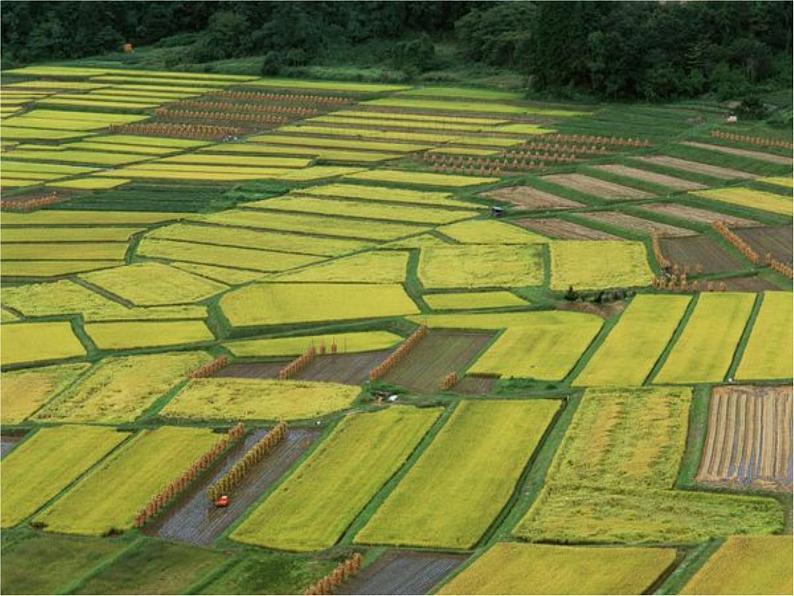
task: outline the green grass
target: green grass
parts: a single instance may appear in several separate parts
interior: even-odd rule
[[[469,548],[475,545],[510,497],[521,473],[559,407],[559,403],[552,400],[534,400],[525,402],[511,401],[464,402],[460,404],[430,445],[356,537],[356,542],[448,548]]]
[[[319,550],[332,547],[358,513],[407,458],[440,413],[440,409],[416,409],[408,407],[393,407],[379,412],[351,414],[345,418],[315,452],[282,484],[277,487],[230,536],[234,540],[271,548],[299,551]]]
[[[98,565],[101,565],[119,554],[128,545],[116,539],[94,539],[54,534],[32,534],[28,537],[9,545],[3,544],[1,561],[0,588],[3,594],[55,594],[62,593],[72,584],[87,574]]]
[[[336,561],[325,559],[317,559],[295,554],[262,551],[264,552],[251,552],[231,565],[219,575],[200,589],[200,594],[300,594],[307,587],[331,571],[336,565]]]
[[[749,293],[705,293],[700,295],[686,326],[674,345],[663,366],[653,380],[656,384],[669,383],[701,383],[722,381],[728,370],[747,321],[752,311],[756,295]]]
[[[207,574],[227,560],[227,555],[221,552],[179,544],[164,542],[152,539],[144,539],[80,585],[74,594],[181,594],[200,577]]]
[[[82,426],[61,426],[41,429],[12,452],[2,463],[2,527],[6,528],[17,524],[35,512],[121,443],[129,435],[109,428]]]
[[[636,295],[621,317],[618,322],[574,382],[578,386],[613,386],[642,385],[672,337],[685,312],[690,300],[689,296],[649,295]]]

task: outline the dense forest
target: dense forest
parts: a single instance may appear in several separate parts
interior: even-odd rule
[[[530,91],[568,96],[581,94],[611,99],[655,100],[711,94],[724,99],[791,85],[792,55],[792,3],[768,1],[736,2],[338,2],[33,2],[8,0],[2,4],[3,68],[38,62],[69,59],[117,51],[123,42],[170,49],[168,67],[202,64],[210,71],[214,61],[240,57],[258,57],[262,74],[299,74],[306,65],[352,63],[378,67],[381,78],[444,80],[444,70],[477,66],[519,73]]]

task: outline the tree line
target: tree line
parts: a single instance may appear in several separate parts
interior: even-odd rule
[[[663,100],[711,93],[721,97],[738,97],[761,87],[791,86],[792,10],[791,1],[703,2],[465,2],[453,1],[401,2],[363,1],[339,2],[209,2],[180,0],[172,2],[42,2],[8,0],[2,7],[3,67],[81,57],[117,50],[123,42],[174,48],[173,67],[247,56],[261,56],[263,74],[289,74],[291,69],[336,58],[340,64],[352,55],[350,48],[368,47],[368,58],[412,78],[428,72],[474,64],[521,72],[529,90],[571,96],[581,94],[610,99]],[[454,61],[436,51],[442,44],[456,48]],[[367,45],[377,42],[387,50],[371,50]]]

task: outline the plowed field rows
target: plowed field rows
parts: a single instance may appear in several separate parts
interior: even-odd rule
[[[540,218],[538,219],[530,219],[516,220],[516,223],[525,228],[530,230],[555,239],[584,240],[620,240],[621,238],[606,232],[562,219],[552,218]]]
[[[748,243],[762,258],[769,252],[774,258],[791,266],[792,264],[792,225],[786,225],[784,226],[775,226],[757,227],[735,230],[735,233]]]
[[[743,265],[739,257],[734,256],[708,236],[701,235],[682,238],[661,238],[660,243],[663,254],[674,264],[678,266],[680,270],[692,273],[718,273],[741,269]]]
[[[699,482],[726,484],[730,486],[747,487],[777,490],[791,490],[792,486],[792,388],[788,386],[721,386],[713,390],[709,408],[708,432],[697,477]]]

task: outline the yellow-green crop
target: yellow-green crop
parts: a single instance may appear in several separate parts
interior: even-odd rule
[[[6,528],[17,524],[40,508],[107,454],[127,437],[128,433],[118,432],[112,428],[68,425],[41,429],[17,448],[0,464],[3,496],[2,527]]]
[[[764,292],[761,305],[736,373],[737,380],[763,380],[788,379],[792,377],[792,292]]]
[[[556,240],[549,243],[551,254],[551,289],[563,291],[571,287],[575,289],[601,289],[650,285],[653,278],[653,273],[648,263],[645,245],[641,242],[623,241]]]
[[[3,424],[18,424],[24,420],[75,380],[91,366],[86,363],[58,365],[12,371],[6,371],[0,374],[0,419]]]
[[[348,526],[381,487],[402,465],[439,415],[441,408],[416,408],[404,406],[395,406],[381,411],[350,414],[343,419],[332,433],[288,479],[276,488],[230,536],[233,540],[272,548],[301,551],[319,550],[333,546]]]
[[[458,246],[430,246],[422,249],[418,269],[419,278],[424,288],[471,288],[537,286],[543,284],[543,269],[542,248],[538,245],[462,245]]]
[[[3,366],[30,363],[54,361],[85,356],[86,350],[74,333],[69,322],[19,322],[17,323],[5,323],[0,328],[0,362]]]
[[[472,548],[510,497],[523,470],[560,405],[557,400],[537,400],[521,401],[493,400],[483,402],[465,401],[460,404],[430,445],[356,537],[356,542],[464,549]]]

